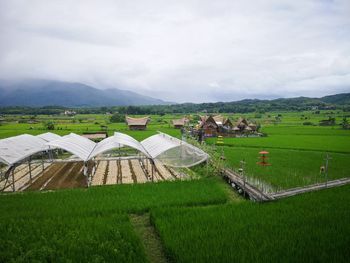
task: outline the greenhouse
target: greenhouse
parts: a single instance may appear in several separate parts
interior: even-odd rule
[[[151,136],[140,142],[126,134],[115,132],[114,135],[96,143],[82,136],[72,133],[65,136],[61,136],[51,133],[46,133],[35,136],[26,134],[0,140],[0,163],[2,163],[0,177],[0,191],[22,191],[26,189],[35,189],[44,190],[54,186],[56,181],[69,186],[74,185],[85,186],[124,183],[142,183],[150,181],[171,180],[181,176],[172,168],[179,168],[190,167],[206,161],[209,157],[204,151],[188,143],[163,133]],[[45,169],[51,169],[50,173],[45,173]],[[68,178],[60,177],[64,175]],[[75,181],[70,182],[76,177]]]

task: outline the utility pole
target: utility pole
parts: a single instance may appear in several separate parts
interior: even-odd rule
[[[329,161],[330,160],[332,159],[327,152],[326,157],[324,160],[326,161],[325,168],[325,174],[326,180],[325,185],[327,189],[328,178],[328,175]]]

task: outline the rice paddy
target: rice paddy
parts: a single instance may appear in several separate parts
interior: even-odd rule
[[[221,178],[217,177],[212,166],[197,166],[191,169],[174,169],[157,162],[151,182],[152,169],[148,159],[108,158],[97,160],[91,188],[86,188],[86,178],[82,175],[83,164],[79,162],[44,162],[44,174],[41,162],[33,162],[31,175],[26,164],[19,165],[14,172],[16,189],[21,193],[0,194],[0,248],[0,262],[32,262],[37,261],[68,262],[148,262],[154,258],[145,242],[135,229],[135,218],[151,219],[149,227],[154,228],[154,238],[159,239],[166,259],[171,262],[347,262],[349,257],[350,231],[350,186],[345,186],[306,194],[274,202],[260,204],[251,202],[240,197]],[[279,113],[266,113],[257,119],[262,125],[262,131],[268,136],[260,138],[224,138],[223,146],[216,145],[216,139],[206,139],[206,145],[219,155],[224,154],[223,166],[236,170],[241,167],[240,161],[245,160],[244,173],[248,180],[260,182],[273,191],[311,184],[350,176],[350,132],[339,127],[303,126],[300,115],[308,116],[309,120],[316,124],[328,115],[325,111],[317,116],[307,112],[282,113],[282,121],[276,124],[271,117]],[[127,133],[140,140],[161,131],[180,138],[181,132],[171,127],[170,120],[179,116],[151,116],[152,121],[146,131],[129,131],[124,123],[110,123],[105,115],[79,115],[74,118],[82,120],[73,122],[71,117],[37,116],[43,121],[54,117],[56,134],[64,135],[73,132],[80,134],[89,131],[99,131],[104,124],[110,135],[117,131]],[[35,124],[14,123],[19,116],[11,116],[12,121],[0,125],[0,138],[26,133],[39,134],[45,131],[41,123]],[[257,164],[260,150],[268,150],[270,166],[262,167]],[[331,156],[327,178],[320,171],[327,153]],[[189,180],[179,180],[186,174]],[[254,114],[246,114],[249,118],[254,118]],[[342,113],[335,116],[339,120]]]

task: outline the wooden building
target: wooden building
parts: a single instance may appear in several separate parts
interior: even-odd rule
[[[213,117],[214,116],[201,116],[201,120],[199,126],[200,129],[202,129],[204,137],[216,137],[219,131],[219,127]]]
[[[180,119],[176,119],[172,120],[172,125],[173,123],[174,128],[180,129],[186,125],[188,124],[189,120],[186,118],[182,118]]]
[[[108,137],[108,133],[105,131],[102,131],[98,132],[93,132],[87,133],[83,133],[82,136],[96,142],[98,142]]]
[[[134,118],[127,116],[126,115],[125,119],[128,126],[130,130],[145,130],[147,127],[148,122],[149,124],[150,119],[147,115],[147,117],[138,118]]]
[[[257,130],[257,125],[253,123],[248,123],[248,121],[244,118],[242,118],[240,117],[237,122],[235,126],[234,126],[232,130],[237,134],[250,133],[255,133]]]
[[[253,123],[249,123],[245,118],[239,118],[237,123],[233,124],[230,119],[220,115],[214,116],[200,116],[201,119],[199,123],[198,129],[202,130],[204,137],[209,137],[224,136],[235,136],[245,134],[252,134],[257,132],[257,125]]]

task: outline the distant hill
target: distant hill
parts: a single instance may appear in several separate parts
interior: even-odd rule
[[[144,96],[134,92],[118,89],[99,89],[80,83],[75,83],[50,80],[20,80],[14,81],[4,80],[0,80],[0,107],[15,106],[21,106],[40,107],[49,105],[53,105],[71,107],[88,107],[111,106],[142,105],[159,105],[170,104],[164,101],[147,96]]]
[[[350,93],[341,93],[343,94],[339,94],[327,96],[320,98],[321,101],[327,103],[337,104],[341,105],[350,104]]]

